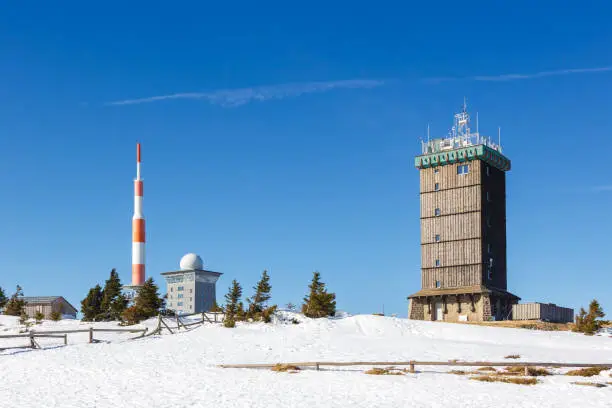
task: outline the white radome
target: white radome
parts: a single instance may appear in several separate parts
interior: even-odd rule
[[[203,262],[200,256],[194,253],[188,253],[181,258],[180,263],[180,270],[203,270]]]

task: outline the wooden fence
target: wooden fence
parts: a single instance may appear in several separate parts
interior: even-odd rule
[[[612,363],[599,364],[579,363],[538,362],[499,362],[477,361],[471,362],[450,360],[452,361],[420,361],[412,360],[410,361],[404,361],[356,362],[311,362],[281,363],[279,364],[300,367],[313,367],[318,371],[321,366],[343,367],[350,366],[409,366],[409,372],[414,373],[416,365],[423,366],[461,366],[459,367],[489,366],[493,367],[500,366],[506,367],[515,366],[525,367],[526,376],[528,372],[528,367],[557,367],[561,368],[570,367],[589,367],[612,368]],[[272,368],[278,364],[225,364],[218,366],[222,368],[249,368],[253,369],[260,368]]]
[[[197,313],[186,315],[170,317],[164,317],[160,315],[158,317],[158,323],[156,328],[145,336],[149,336],[157,334],[161,334],[164,329],[168,330],[171,334],[175,334],[173,330],[179,331],[182,327],[188,331],[190,327],[207,323],[219,323],[223,322],[225,314],[218,312],[206,312],[202,313]],[[189,323],[184,322],[180,319],[194,316],[201,316],[200,320]],[[177,326],[171,326],[165,320],[173,320]]]
[[[42,332],[32,331],[24,334],[0,335],[0,339],[19,338],[29,338],[29,345],[21,347],[17,346],[11,347],[0,347],[0,349],[21,348],[27,347],[34,348],[41,348],[35,339],[38,338],[62,338],[64,341],[64,345],[68,345],[68,334],[81,333],[89,333],[89,343],[93,343],[99,341],[94,338],[94,332],[123,332],[136,333],[143,332],[140,336],[135,337],[132,339],[144,337],[144,336],[148,330],[147,328],[141,329],[117,329],[95,328],[91,327],[87,329],[63,330],[41,331]]]
[[[182,328],[189,330],[190,327],[207,323],[221,323],[224,319],[224,313],[212,312],[207,312],[203,313],[196,313],[188,315],[169,317],[158,316],[158,322],[157,326],[154,330],[147,334],[149,328],[131,328],[118,329],[106,328],[98,328],[90,327],[86,329],[60,330],[42,331],[38,332],[34,330],[24,334],[0,335],[0,340],[12,338],[25,338],[29,339],[29,344],[25,346],[1,347],[0,345],[0,350],[16,348],[41,348],[35,338],[60,338],[64,340],[64,345],[68,345],[68,334],[81,333],[89,333],[89,343],[94,343],[99,341],[94,338],[94,333],[99,332],[117,332],[140,333],[140,335],[129,339],[132,340],[146,337],[157,334],[161,334],[163,329],[167,330],[172,334],[176,333],[172,329],[178,331]],[[180,319],[193,316],[198,316],[202,317],[198,321],[186,323]],[[172,326],[165,322],[170,319],[173,320],[177,326]]]

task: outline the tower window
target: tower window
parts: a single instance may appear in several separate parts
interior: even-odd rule
[[[486,193],[486,199],[489,203],[491,201],[490,194],[490,193],[488,190]]]
[[[488,267],[487,270],[487,276],[488,280],[492,280],[493,278],[493,271],[491,267]]]
[[[489,176],[490,176],[490,168],[487,164],[486,166],[486,175]]]
[[[180,286],[176,289],[179,291],[183,291],[184,289],[184,287],[182,286]]]
[[[178,301],[177,306],[183,306],[183,302],[179,302]]]
[[[490,253],[492,252],[492,246],[489,242],[487,245],[487,252]]]
[[[440,189],[439,184],[440,183],[435,183],[435,188],[434,186],[436,192],[437,191]]]
[[[441,238],[439,234],[436,234],[435,237],[435,242],[440,242]]]
[[[457,174],[460,175],[464,175],[469,173],[469,165],[465,164],[467,165],[459,165],[457,168]]]
[[[435,266],[438,267],[440,266],[440,261],[441,260],[437,259],[435,261]]]
[[[178,298],[181,299],[179,298],[183,298],[183,294],[178,294]]]
[[[439,173],[439,168],[434,168],[434,173]]]
[[[491,221],[490,216],[487,216],[486,221],[488,227],[491,227]]]
[[[440,288],[441,286],[441,282],[439,281],[437,281],[435,282],[436,288]]]
[[[434,212],[435,216],[440,216],[441,213],[439,208],[436,208]]]

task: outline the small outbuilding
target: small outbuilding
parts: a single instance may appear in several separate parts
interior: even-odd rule
[[[574,321],[574,310],[570,308],[561,307],[551,303],[546,304],[537,302],[533,302],[531,303],[515,304],[512,308],[512,320],[538,320],[547,322],[562,323],[570,323]]]
[[[57,312],[61,313],[63,319],[76,319],[78,311],[75,307],[70,304],[66,299],[61,296],[35,296],[31,297],[23,297],[22,299],[26,302],[25,309],[29,317],[34,318],[37,312],[41,312],[44,316],[45,319],[50,319],[53,312]]]

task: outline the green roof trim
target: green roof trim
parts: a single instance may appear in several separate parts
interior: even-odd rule
[[[471,146],[456,149],[420,155],[415,158],[415,166],[420,169],[440,166],[457,163],[472,161],[477,159],[485,162],[493,167],[503,171],[508,171],[511,167],[511,161],[501,153],[483,144],[479,145]]]

